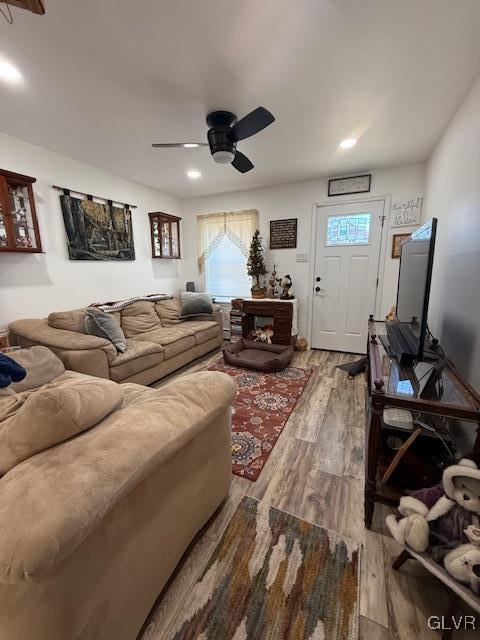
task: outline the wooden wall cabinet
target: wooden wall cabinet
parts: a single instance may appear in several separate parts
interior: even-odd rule
[[[159,212],[153,212],[148,214],[149,215],[151,235],[152,254],[152,258],[171,259],[178,259],[181,257],[180,250],[180,222],[181,218],[176,216]]]
[[[34,253],[42,252],[41,242],[36,214],[32,185],[36,180],[35,178],[3,170],[0,170],[0,251],[7,252]]]

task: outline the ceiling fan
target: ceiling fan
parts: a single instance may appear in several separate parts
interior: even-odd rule
[[[265,107],[258,107],[238,121],[236,115],[227,111],[216,111],[208,114],[206,121],[209,128],[207,136],[208,143],[193,142],[175,143],[154,143],[151,147],[160,148],[193,148],[208,145],[215,162],[223,164],[230,163],[241,173],[245,173],[253,169],[254,165],[245,155],[236,149],[237,142],[250,137],[256,134],[274,122],[275,118]]]

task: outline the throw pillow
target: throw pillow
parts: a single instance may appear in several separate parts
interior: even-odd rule
[[[75,379],[67,386],[40,389],[29,395],[25,394],[17,395],[15,406],[1,405],[2,413],[0,417],[0,476],[24,460],[34,455],[66,440],[92,427],[109,414],[120,406],[123,400],[123,392],[121,386],[109,380],[99,379]]]
[[[179,295],[167,300],[158,301],[155,305],[156,312],[161,321],[163,327],[170,326],[180,323],[181,303]]]
[[[31,347],[12,351],[8,354],[11,359],[15,361],[27,371],[27,375],[23,380],[11,383],[10,388],[17,393],[37,388],[50,382],[65,372],[65,366],[55,353],[48,348],[43,346],[36,345]]]
[[[111,342],[119,352],[124,352],[126,348],[126,339],[121,327],[116,320],[107,313],[93,307],[86,310],[85,326],[87,334],[93,335],[99,337],[105,338]]]
[[[155,303],[151,301],[136,301],[121,310],[121,326],[126,338],[128,338],[154,330],[162,327],[161,322],[155,310]]]
[[[181,319],[190,318],[196,316],[207,316],[213,319],[214,310],[211,296],[206,293],[182,292],[181,295],[181,302],[182,306],[180,316]]]

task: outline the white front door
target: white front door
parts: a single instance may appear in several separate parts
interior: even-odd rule
[[[313,288],[314,288],[312,319],[312,348],[358,353],[366,353],[369,314],[374,314],[377,294],[379,262],[384,216],[384,200],[358,203],[318,206],[316,210],[316,244]]]

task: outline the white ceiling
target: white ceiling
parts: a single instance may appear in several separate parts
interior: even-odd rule
[[[43,18],[14,9],[15,25],[0,22],[0,55],[17,65],[25,78],[22,86],[0,85],[0,130],[38,145],[180,197],[256,187],[426,159],[452,115],[480,71],[480,0],[113,0],[46,0],[47,14]],[[230,109],[240,117],[261,104],[276,115],[276,122],[254,138],[238,144],[257,166],[243,176],[227,165],[215,165],[207,149],[153,150],[149,143],[206,139],[205,115],[213,109]],[[355,149],[339,152],[337,143],[349,136],[360,138]],[[202,171],[202,179],[192,182],[184,173],[192,167]]]

